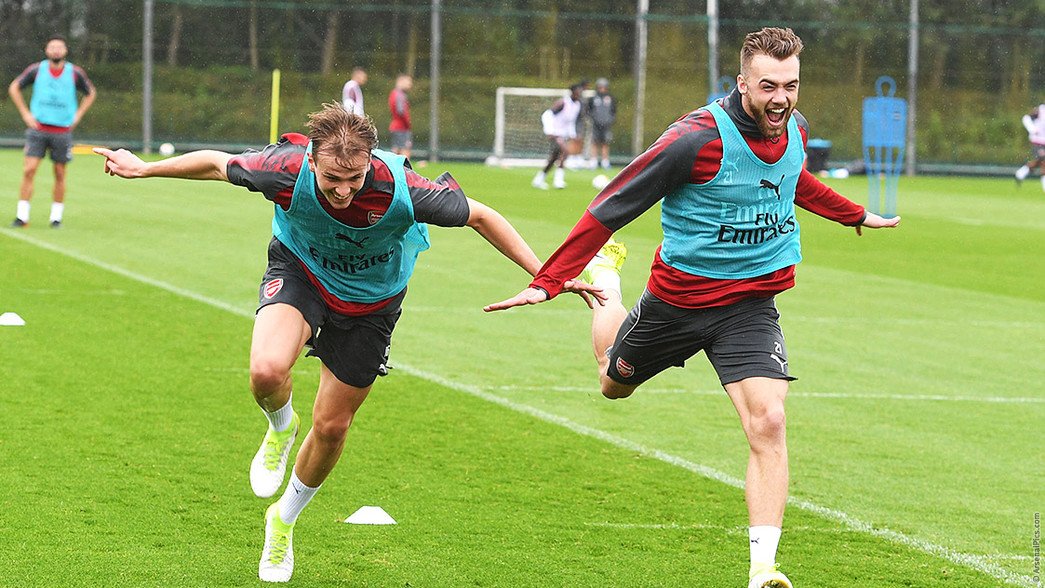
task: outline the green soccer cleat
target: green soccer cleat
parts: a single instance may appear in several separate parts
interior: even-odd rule
[[[753,569],[751,573],[748,588],[793,588],[791,581],[782,573],[778,571],[778,564],[774,564]]]
[[[590,262],[586,266],[582,275],[582,279],[588,283],[593,284],[598,275],[605,271],[612,271],[619,275],[627,256],[627,248],[623,243],[617,242],[611,237]]]
[[[293,524],[287,524],[282,521],[279,514],[278,503],[274,503],[267,509],[266,514],[265,542],[258,570],[259,579],[266,582],[288,582],[292,576],[294,563],[293,552]]]
[[[272,497],[282,484],[284,478],[289,454],[299,429],[300,418],[295,411],[292,420],[292,424],[286,431],[276,432],[270,426],[263,441],[250,466],[250,481],[251,487],[256,496],[263,498]]]

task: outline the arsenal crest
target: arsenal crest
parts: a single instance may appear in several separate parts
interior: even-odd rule
[[[283,278],[278,278],[272,280],[265,284],[264,289],[264,296],[266,299],[270,299],[278,293],[281,289],[284,283]]]
[[[368,224],[372,225],[376,224],[383,216],[383,212],[369,211],[367,214]]]
[[[627,378],[633,375],[635,370],[633,366],[628,363],[622,358],[618,357],[615,366],[619,374],[623,377]]]

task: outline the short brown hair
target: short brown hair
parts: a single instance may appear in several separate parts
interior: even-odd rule
[[[309,130],[308,135],[313,144],[313,153],[321,152],[332,157],[340,164],[348,164],[355,154],[364,153],[369,154],[378,144],[376,127],[368,116],[358,115],[347,112],[339,102],[324,103],[322,110],[308,114],[307,126]]]
[[[798,56],[804,47],[800,38],[789,28],[776,28],[766,27],[758,31],[747,34],[740,52],[741,68],[742,73],[746,71],[755,55],[764,54],[780,60],[784,60],[792,56]]]

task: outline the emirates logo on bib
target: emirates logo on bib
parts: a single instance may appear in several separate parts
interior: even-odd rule
[[[636,369],[622,358],[618,357],[616,361],[615,366],[618,372],[622,377],[627,378],[632,376]]]
[[[283,286],[284,282],[283,278],[277,278],[279,279],[274,279],[265,284],[264,289],[264,297],[267,299],[271,299],[280,291]]]

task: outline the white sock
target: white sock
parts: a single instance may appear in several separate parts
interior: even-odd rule
[[[757,565],[758,567],[775,565],[776,559],[776,553],[782,531],[780,528],[766,525],[749,527],[750,550],[751,568],[753,572]]]
[[[533,181],[535,183],[541,183],[545,182],[546,176],[545,172],[541,171],[538,171]]]
[[[564,168],[556,168],[554,174],[554,181],[557,183],[564,183]]]
[[[283,407],[273,412],[268,412],[262,409],[269,422],[271,428],[275,431],[279,432],[287,430],[290,426],[292,422],[293,411],[292,406],[292,391],[287,402]]]
[[[62,220],[64,208],[64,203],[54,202],[51,204],[50,222],[58,221],[60,222]]]
[[[601,166],[608,169],[610,167],[610,163],[608,159],[603,159],[601,162]]]
[[[1041,179],[1042,187],[1043,191],[1045,191],[1045,175],[1042,175]]]
[[[1019,180],[1024,180],[1028,176],[1030,172],[1030,168],[1026,165],[1024,165],[1015,172],[1015,177]]]
[[[292,472],[292,475],[284,493],[278,503],[278,509],[281,520],[286,524],[294,524],[301,512],[320,488],[307,486],[300,481],[295,472]]]
[[[16,217],[24,222],[29,223],[30,205],[30,201],[26,200],[20,200],[17,202],[16,213]]]

